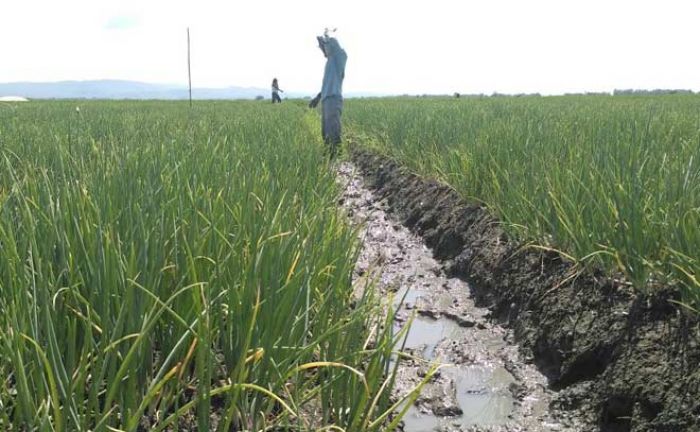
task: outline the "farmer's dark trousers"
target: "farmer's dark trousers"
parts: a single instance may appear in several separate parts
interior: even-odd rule
[[[337,148],[341,141],[341,117],[343,105],[343,100],[341,96],[329,96],[322,100],[322,133],[324,141],[330,148],[331,156],[335,155]]]

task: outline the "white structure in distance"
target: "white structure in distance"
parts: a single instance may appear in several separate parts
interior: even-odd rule
[[[0,98],[0,102],[27,102],[30,100],[29,99],[19,96],[1,96]]]

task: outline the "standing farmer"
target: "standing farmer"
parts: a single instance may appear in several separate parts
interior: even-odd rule
[[[282,101],[279,95],[279,92],[284,92],[279,87],[277,78],[273,78],[271,89],[272,93],[272,103],[281,103]]]
[[[343,104],[342,91],[342,86],[347,56],[346,52],[341,48],[336,38],[329,37],[327,32],[322,36],[317,37],[319,46],[327,60],[326,61],[321,92],[310,102],[309,107],[315,108],[320,100],[322,104],[322,133],[324,141],[329,148],[331,158],[335,156],[337,148],[341,141],[341,116]]]

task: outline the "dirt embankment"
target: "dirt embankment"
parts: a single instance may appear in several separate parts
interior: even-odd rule
[[[683,312],[669,301],[678,299],[678,293],[670,289],[650,295],[639,295],[623,282],[599,273],[589,272],[577,273],[576,268],[557,254],[529,248],[508,239],[496,220],[483,207],[466,203],[448,186],[412,174],[393,161],[352,145],[352,158],[378,196],[386,199],[407,227],[422,236],[449,272],[469,280],[477,300],[491,309],[493,318],[511,327],[522,347],[559,392],[554,404],[559,408],[591,413],[600,431],[700,431],[700,323],[697,316]]]

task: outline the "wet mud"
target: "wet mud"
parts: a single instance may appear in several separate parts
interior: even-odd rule
[[[441,431],[584,431],[575,414],[550,410],[553,393],[548,387],[547,379],[523,356],[514,342],[512,332],[492,322],[489,310],[476,305],[466,281],[446,275],[441,263],[434,259],[432,251],[416,236],[387,213],[387,204],[378,199],[366,188],[360,175],[350,163],[339,165],[339,180],[344,189],[341,203],[353,222],[359,226],[362,248],[355,270],[355,285],[361,287],[369,280],[375,281],[384,298],[390,299],[397,311],[394,325],[397,333],[407,324],[411,324],[402,346],[396,346],[413,357],[399,359],[398,378],[395,395],[406,394],[426,376],[432,362],[449,365],[440,369],[425,386],[415,404],[409,408],[402,427],[405,432]]]
[[[497,220],[482,207],[465,202],[449,187],[409,172],[393,161],[352,144],[351,157],[372,192],[374,203],[385,203],[392,216],[424,241],[447,274],[470,282],[469,288],[478,306],[487,307],[491,314],[462,305],[451,308],[416,307],[440,317],[454,316],[475,328],[497,329],[498,322],[511,329],[502,336],[517,341],[522,357],[531,360],[547,378],[550,390],[534,397],[556,412],[567,411],[585,422],[575,430],[616,432],[641,431],[700,431],[700,325],[698,317],[675,304],[681,297],[674,287],[659,288],[648,294],[636,293],[622,277],[593,270],[581,270],[557,254],[529,248],[508,239]],[[523,415],[518,408],[511,410],[515,418],[541,415],[534,407],[526,408],[535,388],[528,367],[522,367],[516,357],[506,356],[502,366],[516,380],[514,385],[508,384],[514,404],[525,402]],[[489,363],[503,354],[503,349],[482,348],[472,351],[473,339],[457,340],[453,353],[438,344],[434,351],[452,361],[461,355],[478,362],[483,358],[496,369],[499,363]],[[438,285],[426,299],[433,306],[446,289]],[[529,424],[502,430],[531,430]],[[499,390],[500,384],[488,386]],[[506,394],[496,390],[493,395]]]

